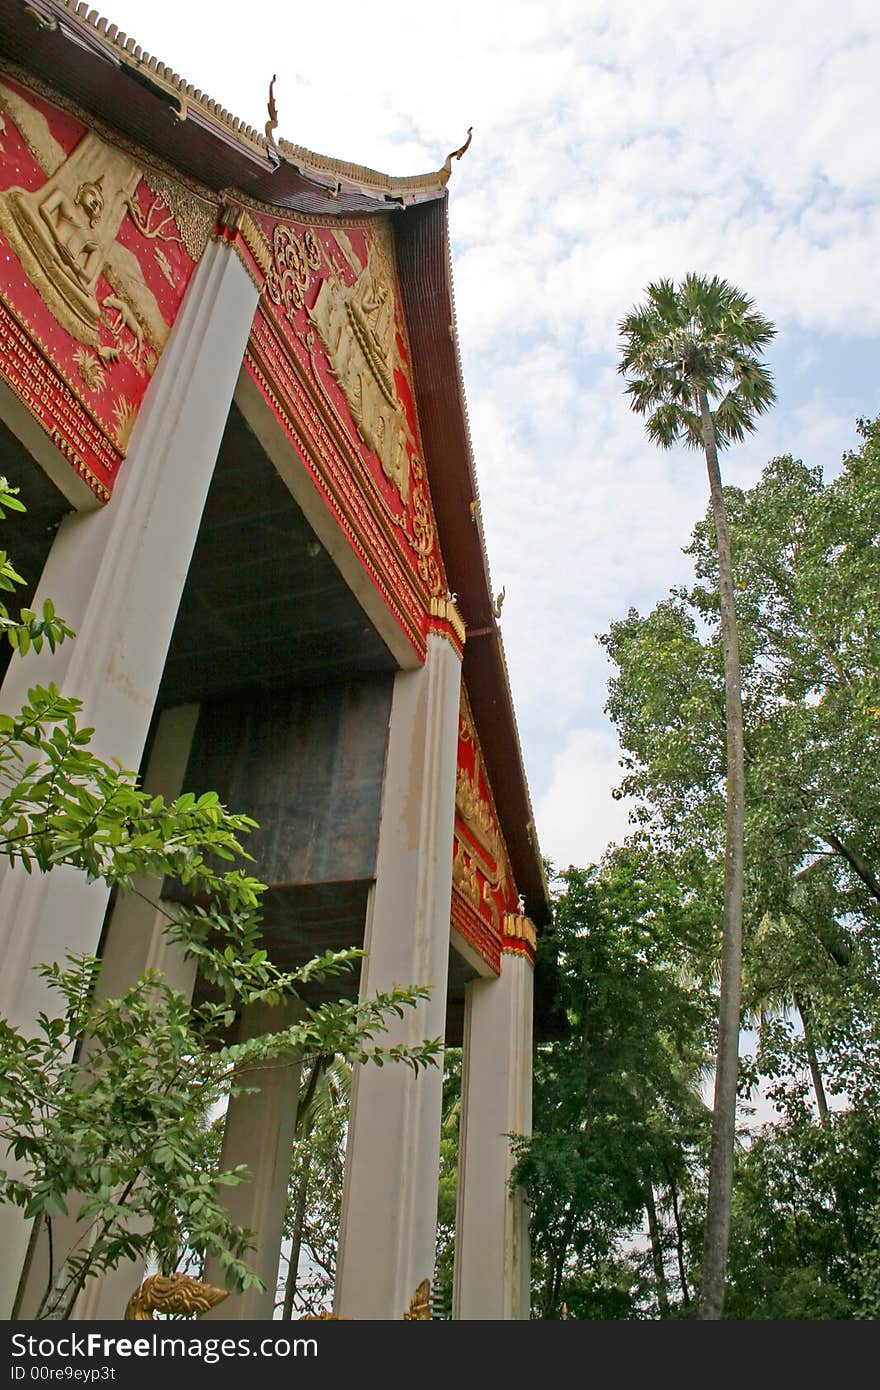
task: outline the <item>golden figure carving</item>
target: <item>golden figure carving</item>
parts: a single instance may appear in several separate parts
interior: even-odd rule
[[[395,486],[405,506],[410,500],[411,471],[405,417],[397,397],[393,374],[396,358],[394,304],[391,286],[381,266],[381,254],[371,242],[367,263],[359,272],[354,285],[348,287],[338,280],[324,280],[310,316],[328,356],[335,378],[344,395],[354,421],[364,441],[379,457],[385,477]]]
[[[470,776],[464,768],[459,768],[457,775],[456,790],[456,808],[462,820],[467,828],[486,851],[499,869],[502,861],[502,850],[498,831],[490,806],[482,799],[479,789],[479,761],[475,768],[475,776]]]
[[[157,1312],[184,1317],[201,1316],[229,1296],[227,1291],[205,1283],[183,1273],[175,1273],[169,1276],[155,1275],[146,1278],[128,1301],[124,1316],[125,1320],[155,1320],[153,1314]]]
[[[36,191],[13,186],[0,194],[0,227],[48,309],[71,335],[91,347],[98,347],[101,326],[108,327],[117,339],[118,352],[111,348],[100,349],[104,361],[112,361],[123,351],[139,369],[149,369],[155,359],[142,356],[146,342],[158,356],[170,331],[135,254],[116,240],[123,217],[129,212],[142,235],[151,240],[181,241],[173,228],[171,211],[163,218],[158,196],[144,218],[134,198],[144,172],[132,158],[88,130],[69,155],[51,133],[46,117],[10,86],[0,80],[0,105],[15,123],[27,147],[47,178]],[[98,283],[103,274],[115,292],[99,304]],[[123,328],[132,335],[130,341],[119,339]]]
[[[463,896],[468,899],[475,909],[479,910],[481,902],[480,889],[475,867],[472,861],[460,839],[456,836],[452,876],[454,885]]]

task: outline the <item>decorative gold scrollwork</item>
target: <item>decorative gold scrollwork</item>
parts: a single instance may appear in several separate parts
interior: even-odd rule
[[[287,224],[280,223],[275,226],[273,237],[273,262],[266,279],[266,292],[273,303],[284,308],[285,312],[290,315],[302,308],[314,274],[321,266],[322,256],[320,245],[313,231],[309,228],[301,235]]]
[[[435,595],[442,592],[443,586],[439,567],[434,552],[436,539],[434,526],[427,500],[424,482],[424,470],[420,459],[414,455],[411,459],[413,517],[412,521],[413,541],[419,575],[430,593]]]

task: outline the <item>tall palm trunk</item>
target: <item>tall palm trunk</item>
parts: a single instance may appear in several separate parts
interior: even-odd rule
[[[724,659],[727,768],[726,801],[726,833],[718,1042],[699,1318],[705,1320],[720,1319],[723,1315],[733,1172],[740,1017],[744,851],[744,745],[739,646],[735,608],[733,575],[726,509],[723,496],[714,426],[705,389],[699,388],[699,405],[718,549],[721,629]]]

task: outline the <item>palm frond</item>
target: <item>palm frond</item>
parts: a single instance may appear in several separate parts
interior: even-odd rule
[[[712,410],[719,448],[740,440],[755,427],[755,418],[769,408],[776,398],[771,375],[761,357],[761,351],[776,333],[771,322],[755,310],[754,303],[742,291],[717,276],[709,277],[689,273],[678,286],[666,278],[648,286],[646,303],[636,307],[620,320],[621,354],[618,369],[625,379],[632,410],[647,417],[646,426],[649,437],[661,447],[701,447],[703,443],[699,409],[700,392],[704,392]]]

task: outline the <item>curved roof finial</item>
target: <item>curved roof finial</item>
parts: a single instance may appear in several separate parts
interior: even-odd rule
[[[268,113],[268,119],[265,125],[265,134],[267,149],[270,155],[274,155],[277,161],[280,161],[280,154],[274,138],[274,132],[278,125],[277,110],[274,98],[274,85],[277,79],[277,75],[273,75],[270,83],[267,107]]]
[[[448,155],[440,172],[441,182],[445,184],[451,175],[453,158],[459,161],[466,152],[471,144],[473,127],[469,127],[467,131],[467,136],[466,140],[462,146]]]

